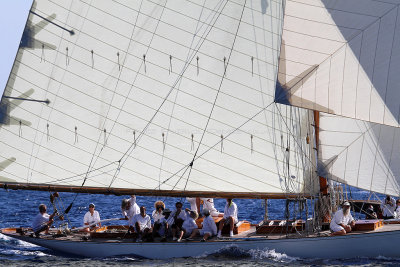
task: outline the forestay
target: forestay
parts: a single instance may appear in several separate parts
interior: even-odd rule
[[[400,93],[398,89],[400,85],[400,77],[398,73],[400,66],[400,30],[399,7],[400,1],[396,0],[377,1],[373,0],[339,0],[335,1],[323,0],[290,0],[286,2],[279,71],[277,99],[278,102],[376,123],[399,127],[400,111]]]
[[[242,193],[248,197],[265,197],[269,194],[311,194],[314,185],[309,146],[305,137],[312,134],[309,129],[310,121],[308,112],[273,103],[283,18],[283,4],[279,1],[126,1],[89,1],[34,1],[14,65],[1,104],[2,112],[0,134],[1,180],[3,184],[40,185],[65,186],[76,191],[83,185],[84,189],[94,188],[115,192],[119,189],[127,189],[134,193],[189,195],[194,193],[226,193],[237,197]]]

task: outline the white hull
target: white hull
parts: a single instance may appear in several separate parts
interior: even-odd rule
[[[216,252],[223,248],[230,246],[235,246],[243,250],[260,249],[268,249],[294,257],[307,258],[344,258],[367,257],[376,257],[380,256],[389,257],[400,257],[400,252],[395,244],[400,240],[400,230],[388,231],[332,237],[319,237],[287,239],[266,239],[262,238],[254,239],[243,239],[205,242],[184,242],[180,243],[174,242],[161,243],[157,242],[145,243],[136,243],[112,241],[106,242],[84,241],[71,241],[52,239],[53,240],[10,234],[6,235],[31,243],[65,253],[86,257],[106,257],[124,255],[130,255],[153,259],[162,259],[184,257],[192,257],[204,255]]]

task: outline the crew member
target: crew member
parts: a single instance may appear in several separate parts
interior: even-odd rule
[[[233,232],[234,226],[238,221],[237,212],[238,214],[237,205],[229,198],[226,199],[227,202],[224,211],[223,219],[219,222],[219,225],[218,238],[220,238],[222,234],[222,229],[224,225],[229,224],[230,228],[230,237],[233,237]]]
[[[48,234],[48,231],[53,221],[54,216],[57,214],[57,210],[54,211],[52,215],[47,214],[47,208],[45,204],[40,204],[39,207],[39,214],[36,215],[33,221],[32,226],[34,232],[36,237],[38,237],[41,232],[45,231],[45,234]]]
[[[333,218],[330,224],[330,228],[333,232],[332,235],[344,235],[347,233],[351,232],[353,227],[355,226],[355,221],[352,216],[350,212],[350,203],[346,201],[346,202],[343,203],[342,208],[335,213]]]

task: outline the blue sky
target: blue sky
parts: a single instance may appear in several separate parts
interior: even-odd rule
[[[26,21],[28,13],[32,3],[32,0],[2,0],[0,3],[0,8],[1,12],[0,21],[1,38],[0,43],[0,94],[2,95],[12,67],[17,51],[18,47],[23,31]]]

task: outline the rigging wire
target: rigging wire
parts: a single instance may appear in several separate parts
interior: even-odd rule
[[[235,34],[228,58],[224,57],[224,74],[221,79],[216,96],[215,97],[212,107],[202,134],[200,139],[196,150],[193,156],[192,160],[190,164],[190,168],[189,172],[183,191],[185,191],[189,180],[190,179],[190,175],[192,170],[193,162],[199,150],[206,132],[213,113],[220,91],[221,90],[224,79],[226,76],[226,70],[230,60],[236,41],[240,27],[244,12],[246,6],[247,0],[245,0],[242,10],[241,14]],[[222,146],[224,138],[221,134],[221,146]],[[226,64],[225,66],[225,62],[226,60]]]
[[[111,104],[115,96],[115,92],[118,86],[122,72],[120,71],[119,70],[117,82],[115,86],[107,113],[103,123],[103,127],[101,128],[105,129],[105,125],[107,120],[108,115],[111,109]],[[135,20],[135,23],[133,27],[132,31],[126,51],[128,52],[130,47],[132,43],[133,35],[135,32],[136,26],[139,16],[140,11],[142,6],[143,0],[142,0],[139,7],[138,14]],[[88,172],[92,167],[92,163],[95,157],[98,145],[100,141],[101,137],[102,134],[100,132],[99,137],[96,146],[93,152],[91,160],[88,167]],[[101,147],[99,152],[96,157],[95,162],[94,160],[93,166],[95,165],[102,152],[105,147],[105,145]],[[104,136],[105,140],[104,143],[106,143],[110,135],[113,128],[114,128],[115,122],[111,129],[109,134],[107,138],[106,136],[106,132],[104,132]],[[122,61],[122,66],[125,64],[127,56],[125,56],[123,62]],[[87,177],[87,174],[82,184],[82,187],[86,181]],[[118,167],[115,172],[119,171]],[[118,54],[118,60],[119,58],[119,52]]]
[[[199,29],[200,20],[203,13],[205,4],[205,0],[204,0],[200,14],[196,24],[196,28],[191,41],[188,52],[187,53],[185,63],[189,60],[190,54],[195,38],[200,30],[204,25],[204,21],[200,27]],[[180,89],[181,82],[182,80],[181,79],[179,83],[177,86],[177,90],[169,118],[169,124],[168,122],[167,132],[165,140],[165,142],[167,142],[168,136],[168,134],[170,130],[170,126],[172,121],[173,115],[175,108],[177,99]],[[162,156],[160,164],[159,177],[159,190],[161,190],[161,176],[163,163],[164,159],[165,151],[163,150]],[[172,72],[172,65],[171,61],[172,59],[172,55],[170,55],[170,75]],[[193,142],[193,133],[192,135],[192,144]],[[194,144],[191,145],[194,146]]]
[[[178,77],[173,84],[171,88],[155,112],[147,123],[143,130],[139,134],[137,140],[137,144],[141,139],[144,134],[164,104],[183,76],[184,73],[190,65],[190,63],[197,54],[200,48],[206,40],[208,35],[222,13],[228,1],[225,1],[225,3],[212,24],[206,26],[210,26],[206,30],[205,36],[201,36],[200,40],[196,47],[193,51],[192,55],[188,61],[184,65]],[[123,155],[120,159],[121,163],[121,168],[129,157],[135,148],[132,144],[131,144]],[[109,188],[117,177],[116,173],[111,182]],[[215,16],[217,14],[214,14],[214,18]],[[221,4],[222,6],[222,1]]]
[[[193,162],[200,158],[207,153],[212,149],[220,144],[221,140],[220,140],[211,146],[199,155],[192,160],[191,162],[187,164],[172,175],[163,181],[162,184],[166,183],[168,181],[178,173],[184,169],[190,167],[190,164],[195,163]],[[245,121],[242,124],[235,128],[229,133],[224,137],[227,138],[245,125],[256,117],[263,112],[273,104],[275,103],[273,102],[261,109],[256,113]]]

